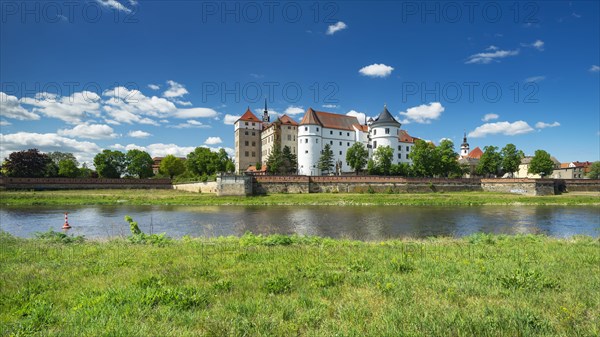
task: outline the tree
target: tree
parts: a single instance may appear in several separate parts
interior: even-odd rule
[[[195,150],[187,155],[187,159],[185,164],[190,172],[194,174],[199,176],[206,175],[213,175],[216,171],[216,162],[218,161],[213,158],[215,157],[212,151],[205,147],[196,147]]]
[[[125,154],[119,151],[112,151],[107,149],[97,154],[94,158],[94,164],[99,176],[103,178],[120,178],[122,174],[124,174],[127,166]]]
[[[534,174],[538,174],[541,176],[551,175],[554,169],[554,163],[551,159],[551,157],[549,153],[543,150],[536,150],[533,157],[530,162],[528,170],[528,173]]]
[[[392,164],[391,167],[390,171],[390,175],[397,176],[407,176],[409,171],[410,167],[408,163],[400,163],[396,164]]]
[[[496,175],[499,173],[502,161],[501,154],[497,152],[498,148],[494,146],[485,146],[484,151],[477,166],[475,170],[478,175],[485,175],[489,176],[492,175]]]
[[[168,155],[162,159],[159,168],[159,172],[170,177],[172,180],[174,176],[179,175],[185,172],[185,166],[183,160],[172,155]]]
[[[72,178],[76,178],[80,175],[80,171],[78,167],[77,166],[76,162],[71,159],[62,159],[58,164],[58,175],[62,177]]]
[[[369,154],[367,150],[362,143],[356,141],[348,150],[346,156],[346,161],[351,168],[358,175],[359,171],[361,171],[367,163]]]
[[[587,176],[588,178],[593,179],[600,179],[600,161],[593,162],[590,168],[590,171]]]
[[[437,162],[436,158],[437,156],[435,146],[434,144],[418,139],[409,154],[409,157],[412,161],[411,174],[418,177],[432,177],[436,171]]]
[[[378,173],[384,175],[389,175],[392,164],[393,156],[393,149],[388,146],[379,146],[374,153],[373,157]]]
[[[132,149],[127,152],[126,157],[127,168],[126,169],[129,175],[137,177],[141,179],[150,178],[153,174],[152,166],[153,164],[153,160],[147,152],[136,149]]]
[[[326,171],[328,175],[334,167],[333,156],[333,152],[331,149],[330,144],[326,144],[323,149],[318,163],[318,169],[321,170],[321,171],[323,175]]]
[[[522,151],[517,150],[516,146],[513,144],[507,144],[501,151],[502,163],[501,161],[502,170],[506,173],[510,173],[511,178],[513,175],[513,173],[517,171],[522,159]]]
[[[283,161],[283,165],[285,169],[285,173],[290,173],[295,174],[297,171],[297,156],[291,152],[291,150],[288,146],[284,146],[282,153]]]
[[[434,165],[437,171],[436,174],[443,177],[447,177],[462,176],[462,171],[460,166],[458,162],[458,154],[454,150],[454,145],[452,141],[447,139],[443,139],[438,147],[436,147],[435,156],[434,156],[438,164]]]
[[[7,159],[6,157],[3,165],[3,169],[6,175],[10,177],[39,177],[50,176],[48,173],[48,166],[53,164],[51,159],[45,154],[41,153],[36,149],[30,149],[26,151],[20,151],[11,153]]]
[[[72,153],[55,151],[56,152],[51,152],[47,153],[47,154],[52,161],[58,166],[60,162],[64,160],[70,160],[74,162],[75,166],[79,166],[79,164],[76,158]]]
[[[280,148],[278,146],[274,146],[273,150],[269,156],[266,163],[267,167],[267,172],[271,173],[272,174],[278,174],[282,173],[283,167],[283,155]]]

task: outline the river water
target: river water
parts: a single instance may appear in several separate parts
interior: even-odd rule
[[[32,237],[35,232],[52,230],[60,231],[64,221],[64,212],[69,212],[70,234],[79,235],[95,239],[129,235],[129,226],[124,220],[125,215],[131,216],[145,233],[165,233],[172,237],[181,237],[185,235],[210,237],[231,235],[240,236],[247,231],[257,234],[298,234],[362,240],[377,240],[406,237],[421,238],[431,236],[463,236],[478,232],[512,234],[544,234],[556,237],[568,237],[579,234],[596,237],[600,236],[600,207],[594,206],[512,206],[71,206],[58,208],[54,207],[1,207],[0,212],[0,229],[20,237]]]

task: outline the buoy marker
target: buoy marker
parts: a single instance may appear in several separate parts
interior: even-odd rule
[[[65,229],[70,229],[71,227],[68,222],[68,212],[63,213],[65,214],[65,222],[62,228]]]

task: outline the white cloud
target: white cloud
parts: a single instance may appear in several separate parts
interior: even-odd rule
[[[484,115],[484,118],[483,116],[482,121],[486,122],[492,120],[498,119],[499,117],[499,115],[491,113]]]
[[[600,72],[600,66],[596,65],[592,65],[589,70],[591,72]]]
[[[552,123],[538,122],[535,124],[535,128],[541,129],[545,128],[556,127],[560,126],[560,123],[555,121],[555,122]]]
[[[182,97],[188,93],[187,89],[182,85],[174,81],[170,80],[166,82],[169,86],[169,88],[163,93],[163,97],[170,98]]]
[[[328,26],[328,29],[326,33],[328,35],[332,35],[337,32],[347,28],[347,26],[344,22],[340,21],[338,21],[338,22],[332,25]]]
[[[204,144],[209,145],[214,145],[222,143],[222,141],[220,137],[208,137],[204,143]]]
[[[174,117],[183,119],[190,118],[204,118],[215,117],[219,114],[214,110],[209,108],[189,108],[187,109],[179,109],[175,112]]]
[[[493,52],[488,52],[480,53],[469,56],[465,64],[488,64],[494,61],[498,61],[500,59],[510,56],[514,56],[519,54],[519,50],[496,50]]]
[[[356,111],[355,110],[351,110],[345,114],[348,116],[352,116],[356,117],[360,124],[362,124],[366,122],[366,119],[367,117],[365,113]]]
[[[497,46],[491,45],[489,47],[484,50],[489,51],[495,51],[499,49]]]
[[[438,141],[438,144],[445,140],[447,140],[452,141],[452,140],[451,138],[443,137]]]
[[[131,10],[123,5],[119,2],[115,0],[97,0],[97,2],[103,6],[125,12],[126,13],[131,13]]]
[[[386,77],[390,75],[394,69],[393,67],[383,64],[373,64],[364,67],[359,70],[359,71],[362,75],[372,77]]]
[[[100,96],[93,92],[87,91],[76,92],[69,96],[62,97],[49,93],[39,93],[33,98],[25,97],[20,100],[22,104],[35,106],[32,111],[35,113],[40,113],[48,117],[60,119],[68,123],[75,124],[81,123],[83,119],[90,116],[99,117],[101,114],[100,110],[101,104]]]
[[[259,119],[262,118],[264,112],[264,108],[258,108],[254,110],[255,115],[258,116]],[[272,120],[273,118],[273,116],[279,116],[283,115],[281,114],[275,110],[271,109],[267,109],[268,113],[271,117]]]
[[[544,76],[533,76],[525,79],[525,82],[539,82],[543,81],[546,77]]]
[[[439,102],[432,102],[432,103],[420,105],[420,106],[410,108],[405,112],[400,112],[400,115],[406,116],[405,120],[400,122],[404,124],[408,124],[414,122],[422,124],[429,124],[433,120],[437,120],[445,109]]]
[[[321,106],[324,108],[329,108],[334,109],[339,107],[339,105],[331,104],[325,104]]]
[[[4,120],[0,120],[0,126],[9,126],[13,124],[9,122]]]
[[[537,40],[532,43],[528,44],[524,43],[521,43],[521,46],[525,47],[529,47],[534,48],[540,51],[543,51],[544,49],[544,42],[540,40]]]
[[[0,158],[6,158],[11,152],[25,150],[32,148],[36,148],[43,152],[59,151],[64,152],[72,152],[80,162],[91,162],[93,157],[102,149],[94,143],[86,141],[79,141],[57,135],[53,133],[40,134],[40,133],[19,132],[12,134],[0,134]]]
[[[34,113],[29,111],[21,106],[19,101],[16,96],[9,95],[3,92],[0,92],[0,116],[7,118],[22,120],[39,120],[40,116]]]
[[[153,90],[159,90],[160,88],[160,86],[155,84],[149,84],[148,87],[149,88]]]
[[[194,120],[189,120],[184,123],[179,123],[181,124],[170,126],[172,125],[167,126],[167,127],[180,129],[189,128],[210,128],[210,126],[209,125],[205,125],[202,123],[198,121]]]
[[[223,120],[224,124],[228,125],[232,125],[242,116],[235,115],[226,114]]]
[[[134,144],[123,145],[119,144],[112,145],[111,148],[122,151],[128,151],[132,149],[136,149],[145,151],[149,153],[152,157],[163,157],[167,155],[173,155],[177,157],[186,157],[190,153],[194,151],[195,147],[185,147],[179,146],[175,144],[169,144],[158,143],[152,144],[146,146],[142,146]]]
[[[108,139],[115,138],[118,136],[110,126],[101,124],[81,124],[76,126],[72,129],[66,129],[58,130],[57,134],[62,136],[66,136],[79,138],[98,139]]]
[[[257,79],[263,78],[266,77],[262,74],[251,73],[250,76]]]
[[[478,127],[474,130],[469,133],[468,136],[476,138],[480,137],[484,137],[488,135],[501,134],[510,136],[528,133],[535,130],[524,121],[516,121],[512,123],[508,122],[487,123]]]
[[[134,131],[129,131],[128,135],[129,137],[138,138],[146,138],[150,136],[152,136],[152,134],[144,131],[138,130]]]
[[[302,106],[289,106],[284,112],[284,114],[290,115],[294,115],[301,114],[305,112]]]

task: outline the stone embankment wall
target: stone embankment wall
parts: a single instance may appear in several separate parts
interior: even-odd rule
[[[217,193],[217,181],[213,182],[207,182],[189,183],[177,184],[173,185],[173,189],[178,190],[189,192],[202,193]]]
[[[0,188],[7,189],[44,190],[86,189],[172,189],[171,179],[120,179],[88,178],[83,179],[79,178],[22,178],[0,177]]]
[[[560,180],[555,180],[557,188],[559,192],[600,192],[600,179],[566,179]]]
[[[217,176],[217,190],[216,192],[217,196],[248,196],[253,194],[253,190],[252,177],[246,176]]]
[[[375,176],[321,176],[317,177],[310,177],[310,193],[332,192],[347,193],[364,193],[368,192],[383,193],[410,193],[443,192],[468,191],[481,191],[481,185],[479,179],[427,179]]]
[[[483,191],[506,193],[529,195],[555,195],[555,183],[553,179],[481,179],[481,186]]]

